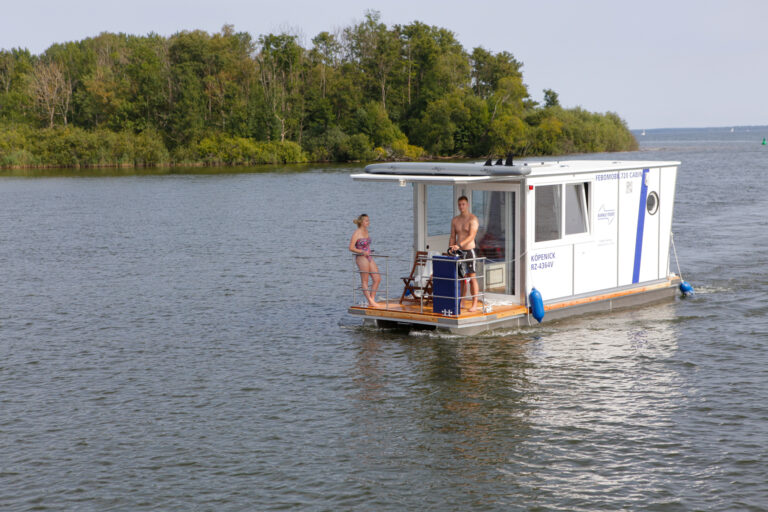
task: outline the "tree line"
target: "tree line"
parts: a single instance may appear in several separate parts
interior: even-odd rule
[[[37,56],[22,48],[0,51],[0,166],[160,165],[177,163],[240,164],[315,161],[345,161],[487,156],[512,152],[518,156],[632,150],[638,145],[619,115],[560,107],[556,91],[545,90],[543,105],[532,100],[523,81],[522,64],[506,51],[494,53],[481,47],[466,51],[450,30],[417,22],[386,27],[377,11],[368,11],[360,22],[331,33],[323,31],[304,46],[298,36],[287,33],[260,35],[257,39],[226,24],[218,34],[186,30],[168,37],[105,33],[80,41],[55,44]]]

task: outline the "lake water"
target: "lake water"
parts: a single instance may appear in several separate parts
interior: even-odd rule
[[[346,248],[357,213],[368,212],[375,249],[393,255],[390,271],[395,277],[406,271],[412,225],[410,187],[351,182],[352,166],[291,168],[288,172],[103,176],[99,172],[43,178],[0,177],[0,510],[568,510],[766,510],[768,506],[768,194],[768,147],[759,145],[768,128],[647,131],[637,153],[589,155],[584,158],[681,160],[673,228],[682,274],[698,290],[694,299],[471,337],[365,330],[346,315],[354,277]]]

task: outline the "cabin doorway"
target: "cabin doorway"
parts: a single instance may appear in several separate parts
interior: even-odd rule
[[[448,248],[451,220],[458,212],[456,205],[458,197],[466,195],[470,202],[470,209],[478,218],[480,224],[476,240],[478,257],[485,257],[487,262],[478,269],[478,275],[482,275],[481,284],[485,293],[503,295],[503,302],[519,303],[520,274],[519,257],[520,235],[517,223],[520,217],[519,184],[493,184],[417,184],[415,190],[415,250],[443,252]]]
[[[480,225],[476,239],[477,256],[486,258],[482,271],[483,278],[481,284],[485,292],[510,296],[514,302],[518,296],[519,280],[518,250],[519,244],[519,235],[516,223],[519,216],[518,185],[481,184],[465,185],[463,194],[469,198],[472,213],[477,216]]]

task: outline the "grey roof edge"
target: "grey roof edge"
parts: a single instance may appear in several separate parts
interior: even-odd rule
[[[523,166],[517,165],[508,166],[504,165],[483,165],[479,163],[451,163],[429,162],[396,162],[394,163],[387,163],[371,164],[365,167],[365,172],[371,174],[408,175],[434,175],[457,176],[522,176],[530,174],[531,170],[527,165]]]

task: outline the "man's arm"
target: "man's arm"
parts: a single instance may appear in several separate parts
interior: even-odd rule
[[[454,245],[455,245],[457,238],[456,228],[455,223],[456,223],[455,219],[452,219],[451,224],[451,228],[449,240],[449,248],[450,248]]]

